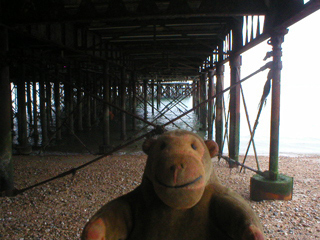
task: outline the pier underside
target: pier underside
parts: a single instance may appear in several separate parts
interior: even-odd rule
[[[280,181],[278,165],[281,58],[281,46],[288,27],[320,8],[319,0],[311,0],[306,4],[301,0],[268,1],[264,0],[218,0],[214,1],[204,0],[64,0],[36,1],[0,1],[0,189],[6,195],[14,194],[11,153],[27,154],[49,150],[68,152],[68,140],[79,144],[85,153],[108,155],[140,140],[173,128],[183,128],[197,132],[202,131],[203,137],[215,140],[221,148],[228,146],[229,167],[246,166],[239,161],[241,83],[249,79],[241,77],[241,53],[268,39],[273,50],[265,57],[271,61],[251,75],[263,71],[269,71],[266,87],[266,96],[271,92],[272,105],[271,116],[270,161],[268,175],[262,171],[257,160],[257,173],[268,181],[275,182]],[[224,73],[226,67],[230,68],[230,87],[225,88]],[[89,138],[96,138],[99,145],[91,146]],[[253,148],[255,125],[250,129]],[[224,93],[230,94],[229,102],[225,102]],[[196,124],[190,124],[189,118],[196,118]],[[191,101],[189,105],[185,105],[186,99]]]

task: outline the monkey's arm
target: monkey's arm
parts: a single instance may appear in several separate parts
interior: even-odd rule
[[[81,239],[84,240],[102,240],[100,239],[109,240],[117,240],[126,239],[132,227],[132,223],[131,210],[129,205],[127,201],[123,198],[119,198],[112,201],[103,206],[90,220],[86,225],[83,231]]]
[[[251,208],[247,203],[241,196],[229,189],[225,189],[218,194],[214,194],[211,201],[210,208],[210,212],[211,218],[222,232],[232,239],[251,240],[264,240],[263,230],[258,218]]]

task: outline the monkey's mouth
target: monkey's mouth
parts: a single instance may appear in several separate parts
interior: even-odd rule
[[[199,177],[190,182],[180,185],[176,185],[174,186],[168,185],[162,182],[157,178],[159,177],[156,177],[156,179],[157,183],[167,188],[173,188],[177,189],[180,188],[184,188],[193,184],[197,182],[201,179],[202,179],[202,175],[199,176]]]

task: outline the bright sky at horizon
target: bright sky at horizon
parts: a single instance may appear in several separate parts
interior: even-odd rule
[[[320,79],[319,66],[320,46],[319,42],[320,36],[320,32],[315,26],[320,23],[320,10],[319,10],[289,28],[289,32],[285,37],[284,43],[282,44],[283,54],[282,58],[283,68],[281,74],[281,95],[280,118],[280,152],[320,153],[320,112],[317,106],[320,102]],[[258,105],[262,94],[264,85],[267,79],[267,70],[257,75],[243,84],[245,99],[249,111],[251,126],[253,126],[258,109]],[[270,58],[265,62],[263,59],[268,51],[272,51],[272,47],[265,41],[242,55],[241,79],[262,67],[267,62],[273,60]],[[269,150],[270,126],[271,92],[260,118],[259,123],[255,137],[261,146],[262,152],[267,153]],[[241,104],[241,136],[250,136],[243,106]],[[228,84],[228,70],[229,66],[226,66],[226,84]],[[246,145],[239,148],[246,149],[247,141],[240,143]]]

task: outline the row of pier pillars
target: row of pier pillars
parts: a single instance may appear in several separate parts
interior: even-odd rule
[[[106,62],[98,64],[91,64],[87,62],[73,62],[54,64],[43,61],[32,63],[23,60],[9,72],[9,63],[0,65],[0,174],[1,192],[5,191],[7,195],[11,195],[14,188],[13,180],[12,151],[12,131],[17,132],[17,151],[27,154],[31,152],[31,145],[45,147],[53,141],[60,141],[65,134],[74,134],[78,131],[86,130],[98,125],[102,126],[102,140],[100,148],[101,152],[105,152],[110,146],[110,138],[111,132],[110,121],[116,116],[119,124],[114,125],[120,131],[120,140],[126,140],[128,127],[134,131],[137,127],[137,119],[148,124],[147,113],[148,100],[151,96],[152,110],[159,108],[162,97],[176,98],[182,95],[192,95],[194,102],[194,106],[203,130],[208,130],[208,139],[214,139],[221,146],[224,138],[223,97],[222,92],[224,88],[224,66],[222,61],[213,64],[199,73],[199,79],[186,82],[175,83],[167,83],[156,80],[139,79],[136,72],[119,66],[115,67]],[[278,165],[280,89],[281,55],[281,45],[284,34],[278,34],[271,37],[270,43],[273,47],[273,58],[272,107],[271,126],[269,180],[278,181]],[[229,157],[238,161],[239,155],[240,133],[240,74],[241,58],[240,54],[234,54],[229,57],[231,72],[231,85],[235,85],[230,91],[229,148]],[[5,55],[8,51],[8,32],[6,28],[0,27],[0,55]],[[136,117],[139,99],[143,103],[144,113],[144,118]],[[157,107],[153,106],[156,98]],[[256,180],[258,184],[265,181]],[[213,129],[213,121],[215,121],[215,129]]]
[[[155,109],[160,109],[161,99],[166,98],[174,99],[183,96],[193,96],[199,104],[201,100],[197,98],[196,93],[193,89],[194,85],[187,82],[182,82],[173,84],[157,82],[150,80],[136,81],[134,73],[130,76],[124,73],[120,76],[131,79],[123,86],[126,81],[111,80],[107,71],[103,70],[94,71],[84,67],[68,65],[47,65],[42,68],[33,69],[33,76],[26,76],[26,64],[21,65],[21,78],[11,82],[11,95],[12,101],[11,116],[11,124],[15,146],[20,153],[27,154],[31,151],[31,146],[47,146],[53,139],[59,142],[64,134],[72,134],[76,132],[90,129],[102,123],[104,127],[103,145],[110,145],[110,120],[116,118],[121,121],[121,140],[126,140],[126,128],[129,124],[136,131],[136,120],[133,116],[136,112],[136,108],[141,105],[144,110],[144,119],[147,120],[149,103],[153,115]],[[128,116],[131,120],[127,121],[127,113],[132,113]],[[76,82],[73,77],[78,77]]]

